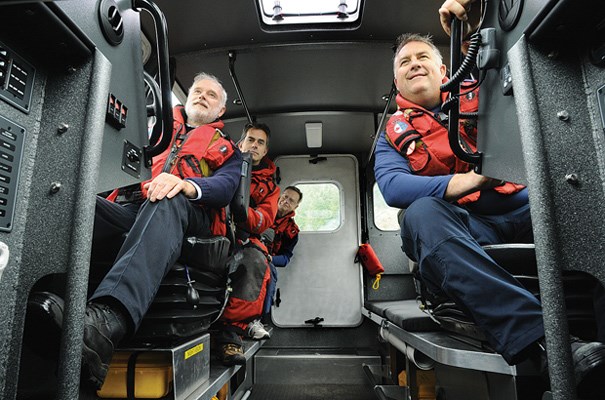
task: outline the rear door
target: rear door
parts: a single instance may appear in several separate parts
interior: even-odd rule
[[[287,156],[276,159],[281,178],[280,185],[282,189],[293,184],[303,191],[303,199],[297,211],[296,220],[301,229],[292,260],[286,268],[278,268],[278,282],[279,300],[272,310],[272,320],[278,327],[297,327],[312,326],[304,321],[323,317],[322,327],[352,327],[361,324],[362,291],[360,267],[354,261],[360,238],[360,214],[357,159],[350,155],[328,155],[312,158],[305,156]]]

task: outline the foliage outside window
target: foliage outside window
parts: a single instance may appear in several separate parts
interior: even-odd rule
[[[384,231],[397,231],[400,229],[397,216],[399,209],[388,206],[385,201],[376,183],[373,185],[373,199],[374,223],[377,228]]]
[[[303,194],[303,199],[296,211],[296,222],[302,232],[324,232],[335,231],[340,227],[342,219],[341,214],[341,195],[339,187],[335,184],[331,183],[310,183],[306,184],[297,184],[296,187],[300,189]]]

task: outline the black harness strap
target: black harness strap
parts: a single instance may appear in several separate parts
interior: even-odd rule
[[[136,363],[138,356],[141,352],[135,351],[129,356],[127,368],[127,383],[126,381],[127,389],[127,399],[132,400],[136,399],[135,394],[135,375]]]

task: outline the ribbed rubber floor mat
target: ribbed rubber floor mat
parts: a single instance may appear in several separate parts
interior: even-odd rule
[[[344,385],[326,384],[320,385],[316,384],[300,385],[279,385],[254,385],[249,400],[324,400],[331,399],[354,400],[375,400],[376,396],[369,385]]]

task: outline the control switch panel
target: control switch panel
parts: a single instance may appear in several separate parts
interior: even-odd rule
[[[28,63],[1,42],[0,43],[0,98],[24,112],[29,113],[32,92],[35,73],[35,69]]]
[[[25,129],[0,115],[0,231],[11,231],[12,227],[15,205],[16,195],[24,141]]]

